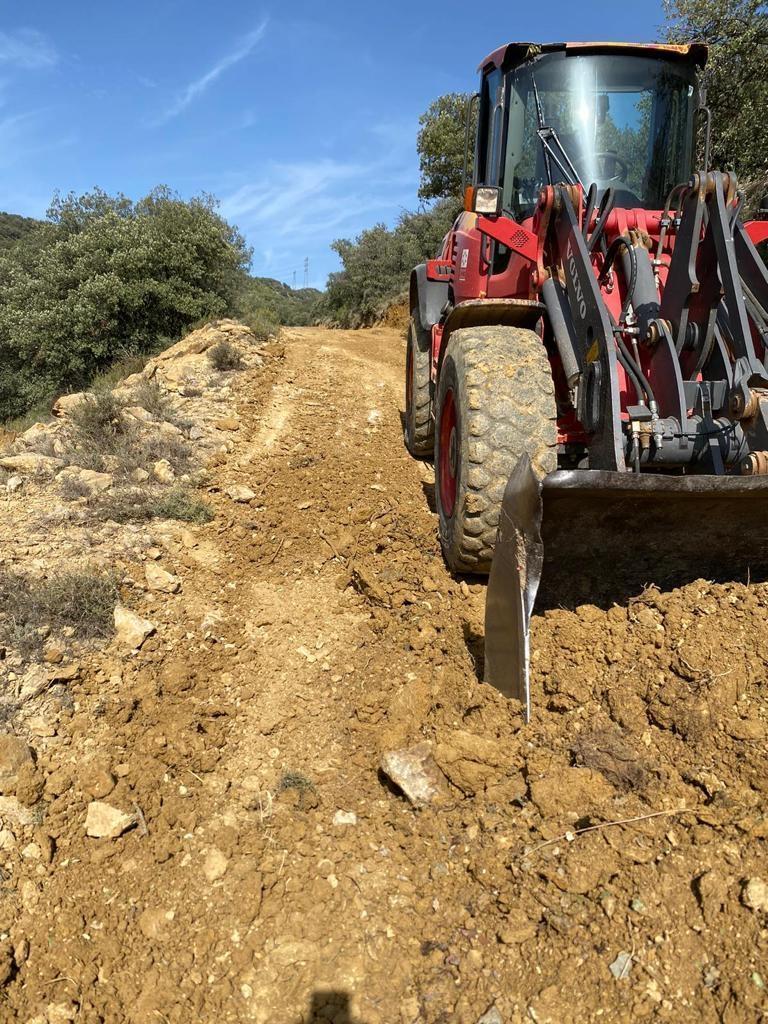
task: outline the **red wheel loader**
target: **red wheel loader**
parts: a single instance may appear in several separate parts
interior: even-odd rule
[[[441,543],[449,567],[456,572],[490,573],[486,612],[486,679],[530,709],[528,634],[533,604],[609,603],[655,583],[666,587],[696,578],[755,578],[768,572],[768,276],[755,246],[766,238],[765,223],[741,220],[743,198],[733,173],[709,169],[709,114],[697,80],[707,47],[603,43],[511,44],[492,53],[482,64],[474,168],[464,205],[438,255],[412,271],[406,377],[405,439],[412,455],[434,458]],[[703,170],[695,171],[697,153],[703,153]]]

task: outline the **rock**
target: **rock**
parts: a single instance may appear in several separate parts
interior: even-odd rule
[[[167,911],[161,908],[146,908],[140,915],[138,919],[139,928],[145,937],[152,940],[169,938],[170,926],[175,916],[172,910]]]
[[[240,421],[234,417],[224,417],[213,422],[216,429],[224,431],[238,431],[240,428]]]
[[[24,806],[17,798],[8,796],[0,796],[0,819],[6,824],[14,825],[21,828],[30,826],[34,824],[36,820],[35,812]]]
[[[446,734],[444,741],[439,744],[435,752],[435,759],[442,772],[456,787],[469,796],[512,779],[517,774],[510,761],[508,749],[496,740],[462,730],[454,730]],[[515,779],[516,789],[520,788],[519,779]]]
[[[747,880],[742,891],[742,902],[750,909],[756,911],[768,912],[768,884],[759,877],[754,877]]]
[[[737,740],[750,741],[764,741],[767,731],[765,723],[757,719],[737,719],[726,723],[726,731],[729,736]]]
[[[51,669],[48,677],[51,682],[70,682],[79,678],[80,672],[80,667],[79,663],[75,662],[62,666]]]
[[[190,429],[188,435],[190,440],[202,440],[205,436],[205,431],[201,427],[197,425],[193,425]]]
[[[151,622],[142,618],[119,603],[114,610],[114,622],[116,634],[116,640],[119,645],[130,650],[138,650],[147,638],[155,632],[156,626]]]
[[[61,646],[55,643],[49,643],[44,646],[43,657],[44,662],[55,665],[60,663],[63,659],[65,651]]]
[[[120,810],[102,801],[93,801],[88,804],[85,826],[87,835],[94,838],[117,838],[137,823],[136,816]]]
[[[0,828],[0,851],[6,850],[13,850],[16,846],[16,840],[14,834],[9,829]]]
[[[32,452],[17,454],[0,458],[0,467],[11,472],[16,471],[30,474],[51,475],[64,466],[64,460]]]
[[[616,980],[625,980],[629,975],[632,965],[633,957],[631,953],[620,951],[613,962],[608,966],[611,973]]]
[[[92,394],[80,392],[62,396],[57,399],[52,408],[52,413],[58,417],[63,417],[68,415],[82,403],[93,398]]]
[[[179,578],[163,569],[154,562],[149,562],[145,564],[145,579],[150,590],[163,593],[174,594],[180,590],[181,584]]]
[[[353,825],[353,826],[357,824],[357,816],[355,812],[349,812],[341,810],[337,810],[333,817],[332,821],[333,825],[340,826]]]
[[[722,920],[722,914],[727,909],[729,884],[731,879],[715,870],[711,870],[704,873],[694,880],[693,889],[701,908],[704,919],[710,925],[715,925]]]
[[[227,871],[228,865],[228,859],[221,851],[214,847],[209,850],[206,856],[203,866],[203,872],[207,880],[211,883],[223,877]]]
[[[534,937],[538,929],[537,922],[530,919],[523,909],[513,909],[508,914],[506,920],[498,932],[498,940],[505,945],[518,945]]]
[[[124,414],[128,415],[142,422],[149,423],[154,421],[154,418],[150,412],[141,406],[128,406],[123,409]]]
[[[76,467],[68,467],[58,474],[57,479],[61,481],[70,480],[75,481],[92,494],[103,493],[112,487],[114,481],[112,474]]]
[[[2,733],[0,737],[0,793],[6,794],[15,792],[20,768],[25,764],[33,764],[33,756],[32,751],[28,744],[18,737],[9,733]]]
[[[503,1019],[498,1009],[493,1005],[477,1020],[477,1024],[503,1024]]]
[[[130,480],[135,484],[141,484],[149,480],[150,475],[144,468],[137,467],[130,473]]]
[[[68,1003],[49,1003],[46,1008],[46,1019],[49,1024],[69,1024],[74,1021],[79,1017],[79,1010],[76,1004],[67,1002]]]
[[[11,475],[6,482],[6,491],[9,493],[15,493],[21,489],[24,483],[23,478],[17,475]]]
[[[433,757],[431,743],[425,741],[412,747],[388,752],[382,756],[380,766],[382,771],[403,793],[410,802],[417,806],[432,803],[438,800],[443,793],[443,778]]]
[[[94,800],[100,800],[109,795],[116,785],[116,778],[109,769],[95,765],[87,766],[81,773],[78,779],[83,792]]]
[[[245,485],[234,484],[226,488],[226,494],[235,501],[241,503],[247,503],[253,500],[256,496],[255,492]]]
[[[152,467],[152,475],[157,482],[164,484],[171,484],[175,479],[175,471],[168,460],[162,459],[154,463]]]

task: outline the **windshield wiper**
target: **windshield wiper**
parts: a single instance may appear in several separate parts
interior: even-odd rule
[[[537,135],[542,145],[546,172],[549,186],[554,184],[550,159],[554,162],[565,177],[568,184],[581,186],[583,192],[585,191],[583,183],[573,163],[558,136],[556,129],[550,126],[545,125],[543,111],[538,90],[533,72],[531,72],[531,77],[535,100],[538,126]],[[554,149],[550,144],[550,140],[556,144],[562,156],[562,161],[558,156]]]

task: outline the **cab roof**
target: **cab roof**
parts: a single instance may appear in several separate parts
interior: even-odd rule
[[[696,64],[703,67],[707,58],[708,48],[706,44],[698,42],[680,45],[653,43],[591,42],[565,42],[555,43],[511,42],[500,47],[487,56],[479,65],[478,70],[483,71],[495,66],[504,70],[514,67],[543,53],[562,51],[575,54],[602,53],[619,53],[627,55],[652,56],[656,55],[661,58]]]

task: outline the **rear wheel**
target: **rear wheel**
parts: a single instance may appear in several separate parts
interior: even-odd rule
[[[434,421],[432,411],[432,386],[430,378],[431,346],[431,334],[421,328],[416,315],[411,317],[408,334],[406,362],[405,413],[405,443],[410,453],[417,457],[431,457],[434,449]]]
[[[440,522],[440,536],[446,561],[454,572],[488,573],[490,567],[502,499],[509,476],[522,455],[527,452],[536,471],[542,475],[557,469],[557,413],[551,368],[542,340],[535,332],[521,328],[497,326],[461,329],[452,333],[439,375],[436,405],[436,498]]]

